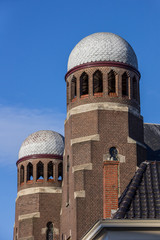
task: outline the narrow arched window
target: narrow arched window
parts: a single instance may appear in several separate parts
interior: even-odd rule
[[[63,166],[62,162],[58,164],[58,181],[62,181],[63,177]]]
[[[37,168],[37,180],[40,180],[44,178],[44,164],[40,161],[39,163],[38,161]]]
[[[29,181],[33,180],[33,166],[30,162],[27,166],[27,181]]]
[[[67,196],[66,207],[69,206],[69,172],[70,164],[69,159],[69,155],[67,155]]]
[[[24,167],[25,166],[21,165],[20,172],[20,184],[23,183],[24,183]]]
[[[77,81],[75,77],[73,75],[73,77],[71,81],[71,100],[75,98],[76,98],[77,94]]]
[[[103,91],[103,79],[101,71],[97,70],[93,75],[93,94],[96,93],[104,92]]]
[[[48,172],[48,178],[47,176],[48,180],[49,180],[54,178],[53,171],[53,164],[51,160],[48,164],[48,170],[47,168]]]
[[[110,159],[115,161],[118,160],[118,151],[116,147],[112,147],[109,149]]]
[[[52,222],[48,222],[47,225],[46,238],[46,240],[53,240],[53,226]]]
[[[116,93],[116,87],[115,74],[113,70],[111,70],[108,74],[108,94],[112,93]]]
[[[17,234],[18,236],[17,229],[16,227],[15,239],[16,240],[18,239]]]
[[[67,106],[69,103],[69,82],[67,82]]]
[[[126,72],[122,75],[122,96],[128,96],[128,76]]]
[[[137,100],[137,81],[135,77],[133,77],[132,85],[133,99]]]
[[[88,75],[84,72],[83,72],[80,78],[80,94],[81,96],[84,95],[88,94]]]
[[[17,176],[17,184],[18,186],[20,182],[19,181],[19,169],[18,167]]]

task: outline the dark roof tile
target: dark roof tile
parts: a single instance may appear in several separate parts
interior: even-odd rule
[[[119,208],[115,215],[114,216],[115,219],[124,219],[122,218],[131,219],[148,219],[148,218],[152,219],[157,218],[155,219],[160,219],[160,162],[156,161],[152,162],[147,161],[142,163],[124,192],[119,199]]]

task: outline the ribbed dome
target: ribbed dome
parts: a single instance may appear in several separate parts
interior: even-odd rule
[[[47,130],[42,130],[37,132],[36,132],[27,137],[23,143],[22,144],[19,153],[19,159],[20,159],[27,156],[38,154],[51,154],[63,156],[64,146],[64,137],[58,133],[53,131]]]
[[[137,58],[134,51],[128,42],[116,34],[104,32],[99,32],[101,33],[95,33],[86,37],[79,42],[74,48],[71,53],[69,57],[68,64],[68,71],[74,67],[78,66],[85,63],[101,61],[113,61],[127,64],[132,66],[138,69],[138,65]]]

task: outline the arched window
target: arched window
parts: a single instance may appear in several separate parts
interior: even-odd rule
[[[16,240],[18,239],[17,234],[18,236],[17,229],[16,227],[15,239]]]
[[[33,180],[33,166],[30,162],[27,166],[27,181],[29,181]]]
[[[81,96],[84,95],[88,94],[88,75],[84,72],[83,72],[80,78],[80,94]]]
[[[77,83],[76,85],[77,81],[76,79],[73,75],[73,77],[71,81],[71,100],[75,98],[77,95]]]
[[[17,185],[19,185],[19,169],[18,167],[17,176]]]
[[[137,100],[137,81],[135,77],[133,77],[132,85],[133,93],[133,99]]]
[[[21,165],[20,172],[20,184],[23,183],[24,183],[24,167],[25,166]]]
[[[128,76],[126,72],[122,75],[122,96],[128,96]]]
[[[97,70],[93,75],[93,94],[96,93],[104,92],[103,91],[103,80],[101,71]]]
[[[38,161],[37,168],[37,180],[40,180],[44,178],[44,164],[40,161],[39,163]]]
[[[113,70],[111,70],[108,74],[108,93],[110,96],[110,93],[116,93],[116,87],[115,74]]]
[[[63,166],[62,162],[58,164],[58,181],[62,181],[63,177]]]
[[[67,196],[66,207],[69,206],[69,170],[70,166],[69,159],[69,155],[67,155]]]
[[[67,106],[69,103],[69,82],[67,82]]]
[[[114,161],[118,160],[118,149],[117,151],[116,147],[111,147],[109,150],[110,158],[112,160],[116,160]]]
[[[48,164],[48,178],[47,176],[48,180],[50,179],[53,179],[54,178],[53,173],[53,163],[51,160]]]
[[[53,240],[53,226],[52,222],[48,222],[47,225],[46,238],[46,240]]]

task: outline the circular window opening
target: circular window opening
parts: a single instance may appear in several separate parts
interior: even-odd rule
[[[109,149],[110,159],[113,160],[117,161],[118,159],[118,149],[117,151],[116,147],[112,147]]]

